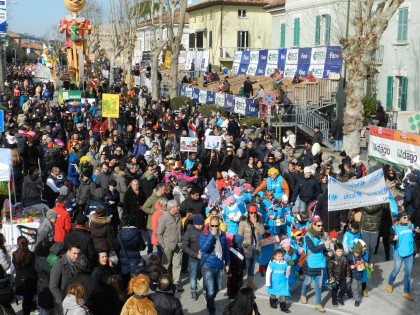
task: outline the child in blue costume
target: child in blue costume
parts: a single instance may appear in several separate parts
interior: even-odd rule
[[[344,254],[346,255],[349,253],[350,249],[351,248],[355,246],[354,241],[356,239],[361,239],[361,235],[359,229],[359,223],[357,222],[350,222],[348,229],[344,234],[343,238],[343,242],[342,242],[344,250]]]
[[[263,277],[265,276],[265,272],[269,263],[275,248],[275,244],[269,244],[271,245],[262,246],[261,249],[261,254],[258,260],[259,268],[260,275]],[[268,238],[268,237],[276,235],[276,234],[272,235],[271,233],[270,235],[270,229],[268,225],[264,224],[265,234],[261,236],[260,235],[260,240]]]
[[[305,234],[310,225],[310,223],[308,220],[308,215],[304,213],[292,213],[290,210],[289,213],[286,217],[287,230],[287,234],[290,238],[291,236],[291,231],[296,228],[302,231],[303,234]]]
[[[253,187],[251,186],[252,185],[247,183],[243,185],[244,189],[244,192],[242,193],[243,199],[244,197],[245,202],[247,205],[251,203],[252,199]]]
[[[290,296],[290,290],[288,280],[290,273],[291,269],[289,265],[284,259],[282,250],[277,249],[273,254],[271,261],[268,266],[267,270],[266,279],[266,285],[268,288],[268,293],[270,296],[270,308],[277,308],[277,300],[281,301],[280,302],[280,310],[286,313],[290,313],[290,310],[287,309],[286,302],[286,297]]]
[[[246,213],[246,208],[245,199],[242,194],[242,189],[239,187],[235,187],[234,190],[235,203],[239,206],[238,207],[243,215]]]
[[[270,227],[270,234],[275,235],[283,236],[286,232],[287,227],[286,226],[286,217],[289,211],[289,207],[287,204],[287,196],[283,195],[281,204],[276,200],[274,200],[272,207],[268,210],[267,215],[267,220]]]
[[[269,209],[271,209],[272,208],[274,199],[273,194],[271,191],[266,191],[262,197],[262,199],[260,202],[260,209],[259,211],[262,215],[262,219],[264,223],[267,223],[267,217]],[[260,197],[262,193],[261,194],[259,193]]]
[[[228,241],[229,246],[231,246],[233,236],[238,233],[239,222],[241,218],[242,214],[238,206],[235,202],[235,197],[232,195],[226,199],[227,201],[227,205],[223,208],[224,218],[225,223],[226,221],[227,227],[226,234],[226,238]]]
[[[284,260],[288,263],[291,268],[291,272],[289,278],[289,286],[292,286],[296,284],[296,274],[299,270],[299,266],[297,264],[299,260],[299,256],[297,254],[297,250],[295,251],[294,247],[292,247],[290,238],[286,238],[281,241],[281,242],[278,249],[281,249],[284,255]]]
[[[74,187],[79,187],[80,183],[79,177],[80,178],[79,170],[77,165],[78,163],[78,159],[75,155],[71,155],[69,158],[69,162],[67,179],[71,181]]]

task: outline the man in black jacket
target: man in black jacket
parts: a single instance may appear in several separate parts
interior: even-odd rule
[[[205,204],[202,200],[200,196],[200,192],[197,188],[192,188],[190,192],[190,196],[181,203],[180,208],[180,213],[182,217],[185,217],[188,209],[193,208],[196,215],[197,214],[202,214],[204,218],[205,214]]]
[[[315,126],[314,129],[314,133],[312,141],[312,144],[318,143],[318,144],[322,145],[323,137],[323,135],[321,131],[320,130],[319,126]]]
[[[149,298],[153,303],[158,314],[173,315],[183,315],[182,305],[179,299],[172,295],[175,293],[172,291],[173,283],[172,278],[169,274],[164,274],[159,278],[158,285],[156,292],[149,295]]]
[[[201,254],[199,242],[199,237],[202,230],[204,226],[204,217],[200,214],[196,214],[193,219],[193,225],[190,225],[184,235],[183,240],[183,249],[186,254],[188,254],[189,260],[188,264],[189,266],[189,273],[191,294],[191,298],[195,301],[197,300],[197,272],[199,263],[201,258]]]
[[[317,200],[322,191],[321,190],[320,186],[313,175],[314,175],[314,171],[309,167],[304,167],[304,177],[299,178],[293,190],[293,194],[291,200],[292,206],[296,201],[299,195],[300,201],[299,208],[299,212],[307,213],[307,208],[310,203]]]

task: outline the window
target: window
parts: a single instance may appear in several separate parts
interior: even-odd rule
[[[242,9],[238,9],[238,18],[246,18],[246,10]]]
[[[298,46],[300,45],[300,18],[295,18],[294,21],[294,31],[293,46],[297,47]]]
[[[208,46],[210,48],[212,48],[213,44],[212,46],[213,42],[212,44],[213,40],[212,35],[212,31],[209,31],[209,36],[208,34],[209,38],[208,37],[209,41]]]
[[[407,42],[408,22],[408,7],[404,7],[399,9],[398,22],[398,29],[397,42],[400,43],[405,43]]]
[[[324,38],[324,45],[328,46],[330,45],[331,29],[331,15],[328,14],[323,16],[324,20],[325,29]]]
[[[392,106],[393,100],[393,85],[394,77],[392,76],[388,76],[387,79],[387,85],[386,102],[386,109],[388,110],[392,110],[393,104]]]
[[[196,48],[203,48],[204,42],[204,36],[203,31],[198,31],[200,32],[196,32]]]
[[[237,34],[237,47],[240,48],[245,48],[250,46],[248,46],[249,40],[249,35],[248,31],[238,31]]]
[[[315,46],[320,45],[320,41],[321,27],[321,18],[320,16],[316,16],[315,35]]]
[[[281,23],[280,30],[280,48],[285,48],[286,46],[285,42],[286,36],[286,25],[285,23]]]
[[[196,34],[194,33],[190,34],[189,35],[189,48],[195,48],[195,40]]]
[[[315,45],[317,46],[322,44],[327,46],[330,45],[331,23],[331,16],[328,14],[320,16],[316,16],[315,27]],[[322,39],[321,37],[322,32],[322,30],[324,34]],[[320,41],[323,40],[323,42]]]
[[[397,88],[396,98],[397,102],[397,106],[401,111],[405,111],[406,110],[407,100],[407,85],[408,81],[407,77],[400,76],[396,76],[398,77],[395,77],[397,81],[397,85],[396,90]]]

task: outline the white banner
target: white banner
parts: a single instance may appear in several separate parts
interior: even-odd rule
[[[361,207],[385,203],[388,203],[389,192],[386,186],[383,171],[384,170],[380,169],[360,179],[342,183],[331,177],[328,177],[328,211],[332,211],[353,209]]]
[[[246,99],[242,97],[235,97],[235,107],[234,112],[239,114],[241,115],[245,115],[246,103]]]
[[[325,68],[324,64],[311,64],[307,73],[312,72],[312,75],[316,78],[323,78],[324,68]]]
[[[269,76],[273,74],[275,70],[279,69],[278,68],[278,66],[273,64],[267,64],[265,72],[265,76]]]
[[[234,56],[233,64],[234,63],[238,63],[238,65],[241,61],[242,57],[242,51],[235,51]]]
[[[404,166],[411,166],[415,169],[420,170],[420,136],[415,134],[373,126],[370,126],[369,144],[368,155],[380,159],[396,164]]]
[[[185,96],[191,98],[192,100],[193,94],[193,89],[191,88],[185,88]]]
[[[224,107],[225,103],[225,94],[221,93],[216,93],[215,104],[219,106]]]
[[[283,77],[287,77],[292,78],[294,77],[297,70],[298,65],[286,65],[284,71]]]
[[[202,104],[206,104],[207,98],[207,92],[209,91],[204,90],[200,90],[199,95],[199,103]]]
[[[238,74],[239,64],[239,63],[234,62],[232,68],[231,73],[232,71],[232,74],[236,75]]]
[[[249,64],[247,71],[247,75],[251,75],[252,76],[256,75],[257,68],[257,64]]]
[[[259,60],[259,52],[258,50],[256,51],[251,51],[250,54],[250,64],[258,64]]]
[[[298,63],[298,61],[299,49],[287,49],[286,60],[286,65],[297,65]]]
[[[311,59],[310,63],[313,64],[324,64],[325,62],[327,51],[327,47],[321,47],[317,48],[312,48],[311,55]]]

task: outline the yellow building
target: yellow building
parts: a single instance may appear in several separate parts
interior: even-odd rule
[[[264,49],[271,48],[271,14],[265,11],[263,7],[271,2],[268,0],[204,0],[187,8],[189,15],[189,46],[190,50],[209,50],[209,61],[212,66],[225,66],[231,69],[233,61],[234,53],[237,50]]]

